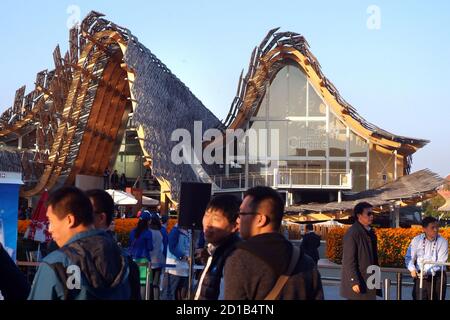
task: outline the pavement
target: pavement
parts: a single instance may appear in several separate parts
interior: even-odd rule
[[[326,300],[346,300],[340,296],[339,291],[341,272],[341,266],[330,261],[324,257],[325,253],[322,245],[319,251],[321,258],[318,263],[324,290],[324,295]],[[397,290],[396,282],[397,276],[397,272],[404,271],[403,269],[388,268],[391,271],[382,271],[381,278],[383,284],[385,279],[390,279],[392,284],[390,291],[390,300],[396,300]],[[412,279],[408,274],[404,273],[402,275],[402,287],[401,300],[412,300],[412,294],[413,284]],[[450,300],[450,288],[447,286],[446,300]],[[384,288],[382,288],[383,292],[383,298],[377,298],[381,300],[384,299]]]

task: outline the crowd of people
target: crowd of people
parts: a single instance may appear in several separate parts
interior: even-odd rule
[[[117,241],[111,227],[114,215],[114,203],[110,195],[103,190],[92,190],[84,192],[74,187],[63,187],[50,194],[47,205],[47,214],[55,249],[42,260],[31,287],[6,253],[0,248],[2,271],[0,275],[0,291],[5,299],[56,300],[137,300],[144,299],[183,300],[189,298],[196,300],[320,300],[325,298],[318,266],[320,238],[309,224],[301,246],[293,245],[280,231],[284,210],[284,202],[276,190],[262,186],[248,189],[242,201],[232,195],[219,195],[212,198],[204,213],[201,232],[194,232],[176,224],[167,235],[167,217],[144,209],[139,213],[137,226],[131,231],[127,248],[121,246]],[[362,202],[354,207],[354,223],[344,236],[341,287],[341,296],[351,300],[372,300],[381,295],[381,290],[368,284],[370,276],[369,267],[378,265],[378,252],[376,235],[371,227],[373,220],[372,205]],[[423,259],[446,263],[448,256],[448,240],[438,235],[439,227],[435,218],[427,217],[422,221],[423,233],[412,240],[405,258],[405,264],[414,279],[413,298],[418,299],[418,272],[425,274],[423,299],[430,299],[431,291],[437,297],[440,266],[430,266],[421,271],[420,263]],[[204,265],[203,269],[196,273],[194,290],[188,293],[190,252],[190,242],[195,242],[195,263]]]
[[[127,186],[127,178],[124,172],[119,176],[117,169],[112,172],[112,174],[108,167],[104,170],[103,177],[103,189],[125,190]]]

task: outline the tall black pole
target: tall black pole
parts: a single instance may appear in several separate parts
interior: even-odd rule
[[[189,229],[190,244],[189,257],[189,262],[188,260],[189,265],[189,269],[188,288],[188,300],[192,300],[192,290],[193,274],[194,246],[194,231],[193,229]]]

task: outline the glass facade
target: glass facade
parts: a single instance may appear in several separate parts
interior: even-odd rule
[[[145,167],[143,154],[132,117],[130,117],[128,121],[127,126],[113,169],[118,171],[119,177],[123,172],[127,179],[127,187],[135,186],[139,188],[143,188],[145,190],[159,189],[159,185],[155,178],[152,175],[150,169]]]
[[[257,112],[250,120],[249,128],[257,130],[267,129],[262,136],[267,137],[267,152],[261,152],[266,151],[261,140],[249,142],[249,153],[250,163],[263,163],[262,158],[268,159],[273,169],[273,164],[281,170],[297,170],[295,177],[297,184],[306,184],[319,182],[332,186],[342,185],[342,172],[352,170],[353,184],[353,191],[366,190],[367,174],[368,143],[344,124],[325,102],[315,88],[311,85],[302,69],[293,62],[288,64],[279,71],[268,86]],[[258,166],[250,166],[248,171],[266,169],[270,168]]]

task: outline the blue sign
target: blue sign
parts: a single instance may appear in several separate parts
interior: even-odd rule
[[[14,260],[16,259],[17,242],[18,226],[18,214],[19,192],[20,184],[4,184],[0,183],[0,241],[5,249]]]

